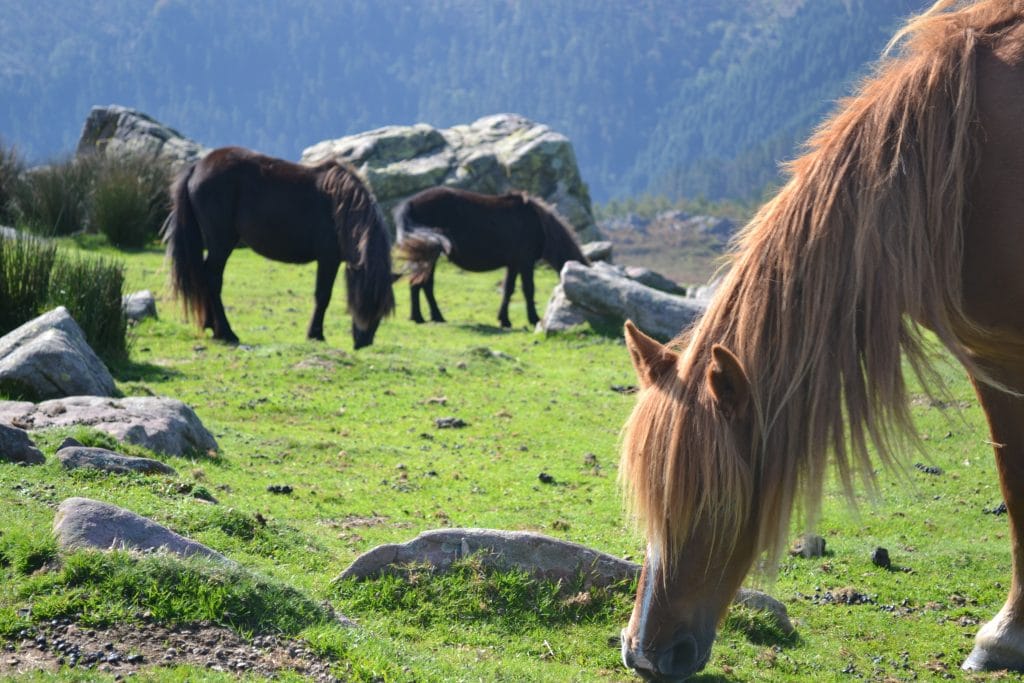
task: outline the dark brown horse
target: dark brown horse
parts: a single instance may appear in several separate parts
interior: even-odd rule
[[[535,306],[533,273],[536,262],[542,259],[558,272],[567,261],[573,260],[590,265],[575,240],[572,228],[549,206],[535,197],[519,192],[495,196],[446,187],[435,187],[420,192],[399,205],[395,211],[398,250],[410,262],[411,319],[418,323],[424,322],[419,303],[420,290],[426,295],[432,322],[445,322],[434,296],[434,276],[437,259],[443,252],[453,264],[465,270],[477,272],[506,268],[502,301],[498,314],[501,327],[511,327],[508,308],[517,275],[521,278],[529,322],[535,326],[539,319]]]
[[[857,481],[874,488],[874,453],[882,464],[899,459],[901,437],[915,438],[902,366],[906,363],[929,387],[936,387],[927,327],[967,369],[987,418],[1010,525],[1012,581],[1004,608],[976,635],[975,646],[963,666],[968,669],[1024,669],[1024,4],[1019,0],[984,0],[968,4],[942,0],[896,35],[899,54],[888,58],[812,137],[805,155],[790,164],[790,180],[739,235],[728,277],[698,324],[665,347],[627,324],[626,339],[642,388],[623,435],[621,478],[648,545],[633,612],[621,639],[623,662],[650,680],[678,681],[700,670],[708,660],[717,627],[740,583],[763,552],[773,561],[786,541],[795,500],[813,523],[831,461],[849,496]]]
[[[356,349],[372,344],[379,322],[394,309],[389,239],[382,212],[369,189],[349,167],[331,160],[311,168],[235,147],[216,149],[181,173],[172,187],[172,212],[165,223],[163,235],[171,265],[171,286],[198,323],[213,330],[213,338],[237,344],[238,340],[227,320],[221,298],[224,268],[230,253],[241,241],[266,258],[289,263],[317,262],[315,309],[306,336],[323,341],[323,322],[339,266],[344,261],[353,342]]]

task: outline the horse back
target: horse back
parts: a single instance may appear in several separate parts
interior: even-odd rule
[[[229,248],[241,240],[264,257],[290,263],[304,263],[327,257],[333,260],[340,260],[342,251],[335,229],[331,200],[318,188],[317,177],[319,170],[236,147],[215,149],[198,162],[187,187],[208,246]]]
[[[424,226],[442,234],[450,243],[449,260],[462,269],[472,271],[486,271],[508,266],[521,266],[532,265],[540,258],[544,239],[543,231],[522,194],[486,195],[450,187],[436,187],[423,191],[408,200],[408,217],[414,225]]]

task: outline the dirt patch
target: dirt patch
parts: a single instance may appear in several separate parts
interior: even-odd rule
[[[254,637],[252,641],[247,641],[229,629],[205,622],[170,629],[166,627],[146,622],[98,629],[81,626],[67,619],[59,619],[22,631],[13,639],[4,641],[0,655],[0,678],[40,671],[56,672],[63,667],[106,673],[118,679],[160,666],[190,665],[215,671],[270,677],[287,670],[295,671],[312,681],[331,682],[340,680],[331,671],[332,662],[316,655],[302,642],[271,635]]]

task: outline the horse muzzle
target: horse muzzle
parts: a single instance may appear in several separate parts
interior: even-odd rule
[[[621,635],[621,651],[623,664],[646,680],[661,683],[675,683],[684,681],[704,668],[710,656],[711,646],[702,647],[695,636],[685,631],[678,631],[672,641],[662,648],[648,650],[639,645],[634,647],[624,628]]]

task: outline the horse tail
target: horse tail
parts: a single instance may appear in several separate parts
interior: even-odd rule
[[[203,242],[201,230],[195,215],[188,189],[188,183],[196,167],[194,163],[177,176],[171,187],[172,209],[161,230],[161,236],[166,246],[166,255],[170,263],[170,286],[173,295],[181,298],[186,318],[193,317],[198,325],[203,325],[208,313],[209,291],[203,260]]]
[[[590,262],[583,253],[577,241],[573,227],[551,206],[537,197],[524,195],[527,204],[535,215],[542,229],[544,241],[541,256],[556,272],[560,272],[565,263],[569,261],[576,261],[585,265],[590,266]]]
[[[397,247],[400,255],[407,263],[410,271],[409,278],[412,285],[422,284],[429,276],[436,261],[442,253],[447,254],[451,251],[451,242],[449,238],[437,230],[417,223],[412,217],[411,201],[405,200],[394,211],[397,239]]]

